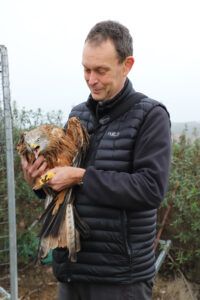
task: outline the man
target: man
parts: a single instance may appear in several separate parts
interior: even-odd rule
[[[82,60],[85,80],[90,90],[90,95],[87,101],[73,108],[70,116],[78,116],[86,127],[90,135],[90,146],[82,168],[64,167],[54,169],[56,176],[48,183],[54,190],[59,191],[68,186],[74,186],[76,197],[76,207],[81,217],[86,221],[90,228],[90,234],[89,238],[81,240],[81,250],[78,254],[76,264],[68,261],[66,249],[59,248],[53,251],[53,267],[54,273],[60,283],[59,299],[109,300],[126,299],[133,299],[142,300],[151,299],[153,280],[155,273],[154,243],[156,232],[156,217],[157,209],[164,197],[167,186],[170,161],[170,125],[169,116],[164,105],[140,93],[136,93],[127,77],[134,63],[132,44],[132,38],[127,28],[118,22],[110,21],[105,21],[97,24],[91,29],[84,44]],[[37,177],[45,171],[46,165],[43,157],[39,157],[32,167],[23,161],[23,167],[27,181],[32,185]]]

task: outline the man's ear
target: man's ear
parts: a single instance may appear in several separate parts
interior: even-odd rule
[[[130,56],[126,57],[126,58],[124,62],[124,75],[127,76],[131,69],[134,63],[134,58],[133,56]]]

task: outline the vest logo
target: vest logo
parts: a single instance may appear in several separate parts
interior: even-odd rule
[[[108,131],[107,135],[111,136],[112,137],[117,137],[121,134],[120,133],[119,131]]]

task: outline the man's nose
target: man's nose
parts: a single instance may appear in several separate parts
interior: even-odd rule
[[[96,76],[94,72],[91,72],[89,76],[89,80],[88,81],[89,85],[93,85],[97,83],[97,81],[98,81]]]

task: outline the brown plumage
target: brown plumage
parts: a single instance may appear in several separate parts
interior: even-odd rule
[[[72,261],[76,261],[76,254],[80,249],[80,238],[79,234],[86,235],[88,234],[88,227],[79,217],[74,206],[74,197],[72,188],[67,188],[59,192],[55,192],[48,187],[48,180],[52,178],[54,174],[49,171],[37,180],[33,188],[34,189],[38,189],[43,188],[47,196],[46,201],[45,210],[40,219],[42,223],[42,227],[39,235],[40,239],[39,257],[44,257],[48,254],[49,250],[57,247],[68,248],[69,252],[69,259]],[[49,169],[59,166],[79,166],[88,147],[89,139],[87,131],[76,117],[73,117],[69,119],[65,130],[55,125],[43,125],[22,134],[17,145],[17,149],[18,153],[26,158],[29,163],[33,163],[41,153],[45,158]]]

